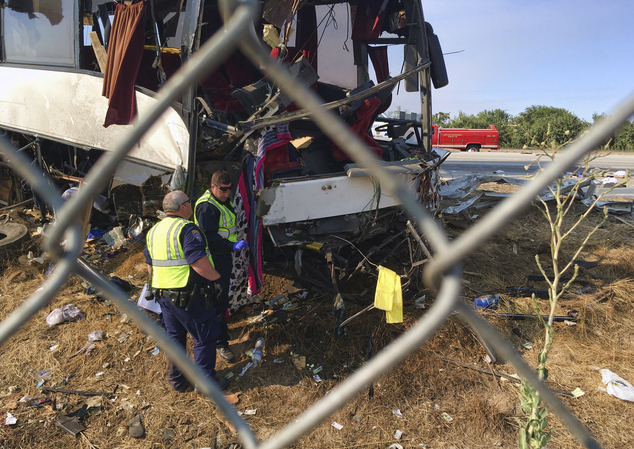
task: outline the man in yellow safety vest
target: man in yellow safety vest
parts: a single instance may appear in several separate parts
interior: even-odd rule
[[[228,361],[234,360],[234,356],[229,347],[229,336],[226,316],[229,303],[228,294],[233,263],[232,258],[232,252],[249,248],[246,240],[237,240],[236,214],[229,198],[232,187],[231,178],[226,171],[221,170],[213,173],[210,188],[196,201],[194,220],[197,225],[204,231],[215,266],[221,276],[222,292],[217,299],[216,308],[221,330],[216,349],[219,356]]]
[[[214,267],[208,250],[206,238],[200,228],[189,220],[193,211],[190,201],[186,194],[180,191],[173,191],[164,196],[163,207],[166,217],[148,231],[146,238],[147,247],[144,253],[150,276],[150,285],[152,294],[161,307],[163,323],[167,334],[182,348],[186,348],[187,332],[191,335],[194,341],[194,360],[210,377],[218,382],[221,388],[225,388],[228,382],[225,378],[217,380],[215,371],[216,357],[216,341],[221,332],[213,304],[213,297],[217,295],[214,283],[220,283],[220,275]],[[190,390],[190,384],[183,374],[172,362],[168,361],[168,381],[176,391],[183,392]]]

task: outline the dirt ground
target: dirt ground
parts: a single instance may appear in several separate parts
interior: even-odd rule
[[[164,351],[156,352],[152,337],[143,334],[115,305],[88,291],[89,285],[77,277],[68,281],[62,292],[0,348],[0,416],[14,415],[18,423],[0,428],[0,443],[7,448],[57,447],[62,448],[235,448],[239,440],[208,399],[193,392],[178,394],[167,385]],[[386,448],[396,442],[405,448],[454,448],[517,447],[517,418],[521,418],[517,383],[454,364],[450,360],[514,376],[514,367],[500,359],[495,366],[487,364],[484,349],[458,316],[450,316],[439,332],[406,361],[390,371],[292,446],[298,448]],[[350,323],[346,337],[334,338],[335,319],[331,312],[332,298],[307,287],[307,297],[301,298],[304,287],[296,281],[293,261],[265,263],[265,285],[260,297],[263,302],[291,289],[292,308],[274,320],[256,321],[268,305],[255,303],[230,318],[231,346],[236,356],[235,364],[218,360],[219,375],[231,377],[228,393],[234,395],[238,412],[256,411],[243,416],[261,441],[268,438],[325,395],[367,360],[413,325],[432,306],[434,293],[424,289],[405,302],[403,324],[386,324],[383,312],[373,309]],[[578,398],[561,394],[560,398],[606,449],[634,447],[634,433],[627,428],[634,416],[634,405],[604,393],[599,369],[606,368],[634,383],[634,321],[631,313],[634,303],[634,227],[625,221],[610,217],[590,240],[580,259],[597,265],[579,270],[579,280],[558,307],[557,316],[574,309],[580,315],[575,325],[555,323],[553,347],[548,362],[550,388],[567,392],[580,388],[585,394]],[[544,281],[528,281],[526,276],[539,274],[534,255],[549,265],[549,230],[540,212],[533,207],[510,224],[464,263],[464,301],[471,305],[477,296],[500,293],[499,313],[534,314],[531,298],[506,293],[507,286],[546,288]],[[0,319],[5,318],[46,279],[49,262],[28,264],[5,260],[0,279]],[[131,282],[131,300],[136,300],[147,277],[139,243],[127,242],[127,252],[106,256],[110,249],[96,242],[86,247],[86,257],[103,272]],[[526,361],[535,367],[544,334],[537,319],[516,320],[497,317],[493,311],[482,315],[523,354]],[[38,372],[46,377],[42,387],[105,393],[81,420],[87,429],[74,437],[55,424],[60,418],[81,408],[91,397],[74,394],[42,392],[38,386]],[[348,317],[372,302],[377,278],[362,273],[341,286]],[[82,310],[85,319],[49,327],[44,319],[52,310],[72,303]],[[549,413],[554,434],[548,448],[574,448],[581,447],[557,418]],[[601,214],[593,211],[563,249],[563,262],[591,227],[601,222]],[[263,364],[238,376],[250,359],[245,353],[262,336],[266,342]],[[128,435],[129,419],[141,414],[146,436],[136,440]],[[91,332],[101,330],[106,336],[92,350],[81,353]],[[471,224],[458,218],[447,222],[448,230],[454,237]],[[38,256],[39,237],[32,237],[30,249]],[[307,366],[298,368],[292,361],[305,356]],[[542,314],[547,312],[547,300],[537,299]],[[574,208],[570,217],[578,217],[582,210]],[[340,431],[331,425],[335,421],[343,426]],[[26,217],[15,210],[15,220]],[[395,439],[396,430],[402,433],[400,440]]]

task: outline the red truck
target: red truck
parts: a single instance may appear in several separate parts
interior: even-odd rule
[[[480,149],[500,149],[499,142],[499,133],[497,129],[494,125],[489,125],[491,129],[467,129],[439,128],[434,123],[433,126],[432,146],[444,149],[458,149],[464,151],[480,151]]]

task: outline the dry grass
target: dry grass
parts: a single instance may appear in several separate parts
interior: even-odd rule
[[[0,429],[0,441],[10,448],[53,447],[90,447],[88,441],[98,448],[205,447],[226,448],[239,440],[217,415],[214,406],[206,399],[193,393],[177,394],[167,385],[164,353],[154,356],[146,351],[155,347],[152,339],[122,317],[115,306],[86,295],[86,286],[78,279],[71,279],[51,304],[37,314],[0,349],[0,417],[10,411],[18,420],[18,425]],[[516,384],[447,363],[442,356],[485,367],[484,352],[471,331],[455,317],[450,317],[440,331],[402,364],[394,368],[295,444],[295,448],[385,448],[395,442],[395,430],[404,432],[400,443],[405,447],[459,448],[502,447],[516,447],[516,417],[521,417]],[[373,310],[349,324],[347,337],[333,339],[334,322],[329,299],[311,295],[288,320],[267,326],[247,324],[257,311],[243,310],[230,320],[236,364],[218,363],[221,376],[233,372],[230,393],[242,392],[236,410],[258,409],[256,415],[246,418],[259,439],[267,439],[365,363],[370,341],[373,355],[405,331],[426,311],[405,303],[403,324],[386,325],[380,311]],[[596,233],[583,255],[584,260],[601,260],[595,268],[580,270],[580,276],[597,290],[592,294],[573,294],[561,301],[559,315],[572,308],[581,312],[578,325],[570,327],[562,323],[555,324],[555,340],[548,363],[551,388],[570,391],[579,387],[587,394],[577,399],[561,397],[565,404],[588,428],[604,447],[623,448],[634,445],[634,434],[626,429],[634,414],[630,404],[600,391],[600,368],[607,368],[634,382],[634,319],[630,312],[634,303],[634,261],[631,226],[610,219],[605,228]],[[548,232],[543,217],[532,208],[464,262],[470,289],[464,291],[464,301],[472,302],[477,293],[502,293],[499,312],[534,313],[530,299],[505,296],[504,287],[527,285],[526,274],[538,274],[534,254],[548,261]],[[46,407],[32,408],[14,402],[22,396],[40,394],[33,375],[40,369],[50,369],[54,376],[44,385],[76,390],[111,392],[118,387],[112,401],[104,400],[101,412],[85,419],[85,437],[74,438],[54,425],[59,417],[80,407],[87,397],[50,393],[63,408],[55,412]],[[46,266],[9,265],[0,278],[0,317],[4,318],[44,281]],[[512,321],[488,316],[488,320],[535,366],[543,332],[536,320]],[[132,244],[129,251],[99,266],[104,273],[129,279],[136,287],[131,296],[135,299],[147,277],[140,246]],[[262,296],[265,300],[280,294],[291,281],[292,268],[269,267]],[[359,278],[354,285],[343,286],[349,317],[371,301],[372,292],[361,298],[354,294],[363,289],[373,290],[375,280]],[[52,309],[73,302],[86,316],[84,320],[49,328],[44,319]],[[235,379],[248,360],[244,353],[262,335],[267,342],[263,366],[249,369],[243,378]],[[580,446],[553,415],[554,436],[548,447],[571,449]],[[102,329],[108,336],[92,353],[69,358],[85,345],[89,332]],[[297,370],[291,362],[290,352],[300,352],[314,368],[321,366],[321,382],[316,382],[309,370]],[[129,419],[142,413],[147,435],[139,441],[127,435]],[[598,213],[592,215],[565,248],[564,255],[571,254],[576,243],[600,218]],[[513,366],[501,363],[494,369],[513,374]],[[102,258],[89,246],[87,255],[97,261]],[[166,428],[177,435],[168,442],[164,438]],[[333,420],[344,426],[340,431],[331,426]],[[9,394],[9,386],[18,386],[20,392]],[[538,299],[542,312],[546,312],[546,301]],[[123,332],[130,335],[123,343],[118,342]],[[533,344],[532,350],[521,346],[527,341]],[[534,287],[545,288],[542,283],[533,282]],[[399,408],[402,419],[392,413]],[[443,412],[454,420],[443,419]]]

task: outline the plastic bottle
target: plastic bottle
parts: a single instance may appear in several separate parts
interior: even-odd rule
[[[492,295],[475,298],[474,303],[474,307],[477,309],[481,309],[496,310],[498,305],[499,299],[499,294],[495,294],[497,295]]]
[[[251,356],[253,361],[254,366],[257,366],[260,361],[261,361],[262,357],[262,351],[264,347],[264,339],[262,338],[258,338],[256,342],[255,347],[253,351]]]

